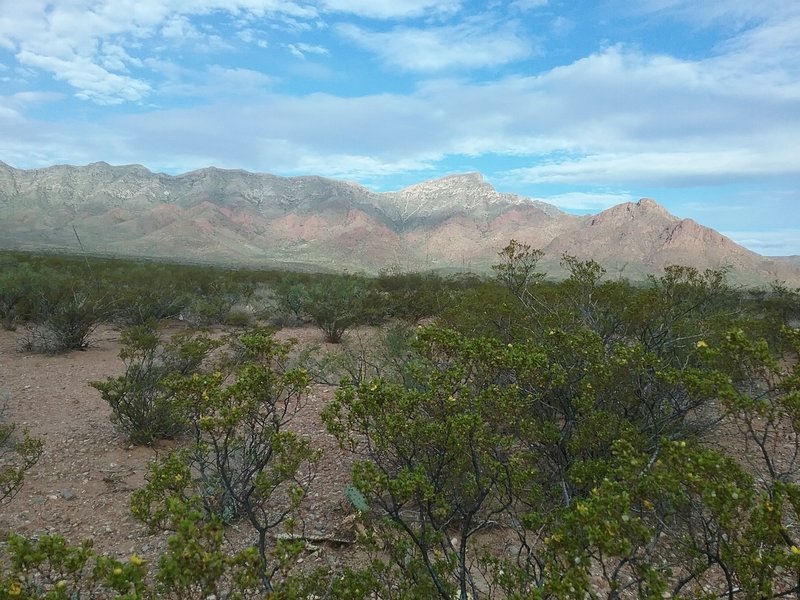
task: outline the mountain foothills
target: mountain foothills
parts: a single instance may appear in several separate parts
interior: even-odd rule
[[[619,205],[595,215],[577,216],[564,213],[551,205],[512,194],[499,193],[478,174],[454,175],[414,185],[395,192],[376,193],[353,183],[311,176],[287,178],[238,170],[207,168],[176,176],[154,173],[139,165],[113,166],[100,162],[83,167],[57,166],[33,170],[18,170],[0,162],[0,246],[36,250],[77,250],[76,230],[85,251],[93,253],[161,258],[229,264],[276,265],[335,270],[377,271],[390,266],[410,270],[486,269],[497,260],[497,252],[513,238],[545,251],[544,269],[554,275],[560,274],[559,259],[565,253],[598,261],[611,275],[637,279],[673,263],[705,268],[730,267],[732,279],[750,283],[780,280],[800,283],[800,264],[791,260],[767,259],[738,245],[722,235],[691,220],[676,218],[650,198]]]

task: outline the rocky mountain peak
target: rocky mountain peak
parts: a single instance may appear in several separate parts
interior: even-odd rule
[[[398,191],[379,194],[384,210],[395,218],[404,222],[411,218],[427,217],[449,213],[484,211],[493,205],[509,205],[520,204],[525,200],[521,197],[497,192],[492,185],[486,182],[480,173],[467,173],[465,174],[455,174],[409,186]]]
[[[451,194],[464,191],[473,192],[477,189],[494,191],[494,189],[490,184],[486,183],[483,177],[480,173],[466,173],[464,174],[454,174],[439,178],[426,181],[403,188],[397,194],[407,195],[423,193],[424,194],[433,194],[440,193]]]
[[[654,200],[650,198],[641,198],[636,204],[637,207],[643,210],[674,218],[664,207]]]
[[[636,202],[627,202],[611,207],[591,218],[591,225],[616,223],[619,225],[626,222],[639,221],[655,222],[670,221],[678,221],[678,219],[671,214],[662,206],[655,201],[649,198],[643,198]]]

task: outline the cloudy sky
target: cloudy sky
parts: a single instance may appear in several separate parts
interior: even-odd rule
[[[388,190],[452,172],[480,171],[498,189],[543,199],[571,212],[594,212],[623,201],[652,196],[677,216],[693,218],[764,254],[800,254],[800,1],[789,0],[297,0],[0,0],[0,160],[19,168],[104,161],[114,164],[140,163],[153,170],[174,174],[211,165],[288,175],[313,174],[355,180],[375,190]]]

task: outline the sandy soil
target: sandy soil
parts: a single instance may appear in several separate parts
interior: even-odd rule
[[[111,425],[109,407],[87,382],[120,374],[124,367],[118,356],[118,330],[104,326],[95,332],[89,349],[53,356],[46,356],[20,352],[21,332],[0,331],[0,393],[8,398],[5,416],[44,441],[44,454],[28,474],[21,490],[10,502],[0,506],[0,538],[10,531],[32,536],[58,532],[74,543],[92,537],[96,550],[122,556],[135,552],[148,558],[156,556],[166,546],[166,534],[151,534],[130,515],[128,504],[131,492],[143,484],[148,462],[170,449],[164,445],[151,448],[130,445]],[[312,391],[305,406],[292,425],[298,432],[313,438],[315,446],[324,450],[324,457],[303,511],[306,531],[334,535],[350,511],[342,492],[349,475],[349,465],[319,419],[319,412],[333,394],[330,388],[316,386]],[[321,336],[315,329],[282,330],[278,335],[282,339],[295,338],[300,343],[321,344]],[[245,525],[231,527],[230,535],[236,545],[245,544],[251,538]],[[317,551],[315,560],[324,560]]]

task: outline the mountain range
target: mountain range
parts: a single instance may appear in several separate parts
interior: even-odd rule
[[[454,175],[417,184],[394,192],[376,193],[354,183],[311,176],[288,178],[239,170],[207,168],[175,176],[152,172],[140,165],[114,166],[101,162],[83,166],[63,165],[23,171],[0,162],[0,244],[3,248],[79,251],[77,233],[84,251],[99,255],[135,256],[221,264],[374,272],[387,267],[408,270],[484,270],[497,261],[497,254],[512,238],[545,251],[544,269],[554,276],[560,275],[559,258],[565,253],[599,261],[610,275],[638,279],[669,264],[691,265],[701,269],[730,267],[732,279],[751,284],[777,280],[800,283],[800,262],[790,257],[776,259],[763,257],[738,245],[725,236],[690,219],[679,219],[650,198],[622,204],[594,215],[578,216],[565,213],[551,205],[514,194],[499,193],[477,173]]]

